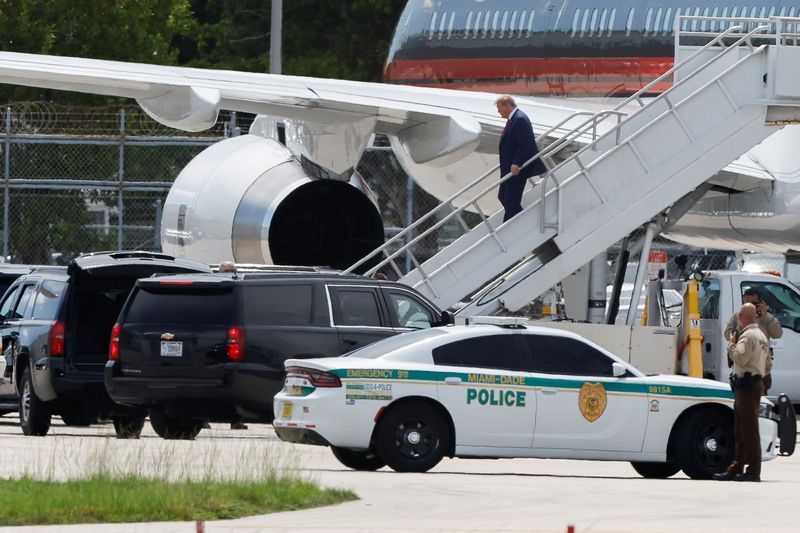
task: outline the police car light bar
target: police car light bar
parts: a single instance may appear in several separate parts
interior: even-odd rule
[[[522,328],[528,324],[528,319],[524,317],[511,317],[489,316],[477,316],[467,319],[467,325],[495,325],[503,327]]]

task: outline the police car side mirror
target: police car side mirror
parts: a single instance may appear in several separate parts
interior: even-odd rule
[[[624,377],[628,372],[627,367],[621,363],[615,361],[612,365],[612,372],[614,377]]]

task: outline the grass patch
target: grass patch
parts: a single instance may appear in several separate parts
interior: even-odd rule
[[[38,480],[29,477],[0,481],[0,525],[64,524],[75,523],[173,521],[226,519],[334,504],[357,499],[351,491],[321,488],[306,480],[275,476],[252,480],[189,480],[167,481],[134,475],[129,475],[117,478],[106,474],[96,474],[85,479],[64,481]]]

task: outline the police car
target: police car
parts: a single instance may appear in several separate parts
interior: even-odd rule
[[[672,375],[647,376],[602,348],[573,333],[542,327],[474,325],[442,327],[407,333],[372,344],[340,358],[287,359],[285,387],[274,399],[274,430],[283,441],[330,446],[338,461],[355,470],[374,470],[387,465],[397,471],[424,472],[434,467],[443,457],[498,458],[526,457],[630,461],[640,476],[658,478],[668,477],[682,470],[691,478],[704,479],[725,469],[734,456],[733,395],[729,387],[719,382]],[[764,460],[774,459],[777,424],[770,416],[772,405],[764,398],[759,425]]]

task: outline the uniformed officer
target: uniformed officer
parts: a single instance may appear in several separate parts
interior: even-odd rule
[[[767,338],[768,343],[773,339],[781,338],[783,333],[780,322],[772,315],[768,311],[759,291],[754,288],[749,288],[744,292],[743,297],[744,303],[751,303],[756,307],[758,318],[758,326]],[[737,341],[744,327],[739,323],[737,313],[730,318],[724,333],[727,340],[734,343]],[[772,350],[771,348],[766,367],[766,373],[763,380],[764,384],[764,395],[771,388]]]
[[[735,394],[734,414],[735,418],[735,459],[725,472],[715,475],[715,479],[722,480],[751,481],[760,481],[761,461],[761,452],[758,422],[760,399],[763,393],[763,377],[766,373],[766,364],[769,357],[769,345],[767,338],[758,326],[757,307],[751,303],[745,303],[738,314],[738,320],[742,328],[738,340],[729,347],[729,352],[733,361],[733,373],[731,377],[731,385]]]

